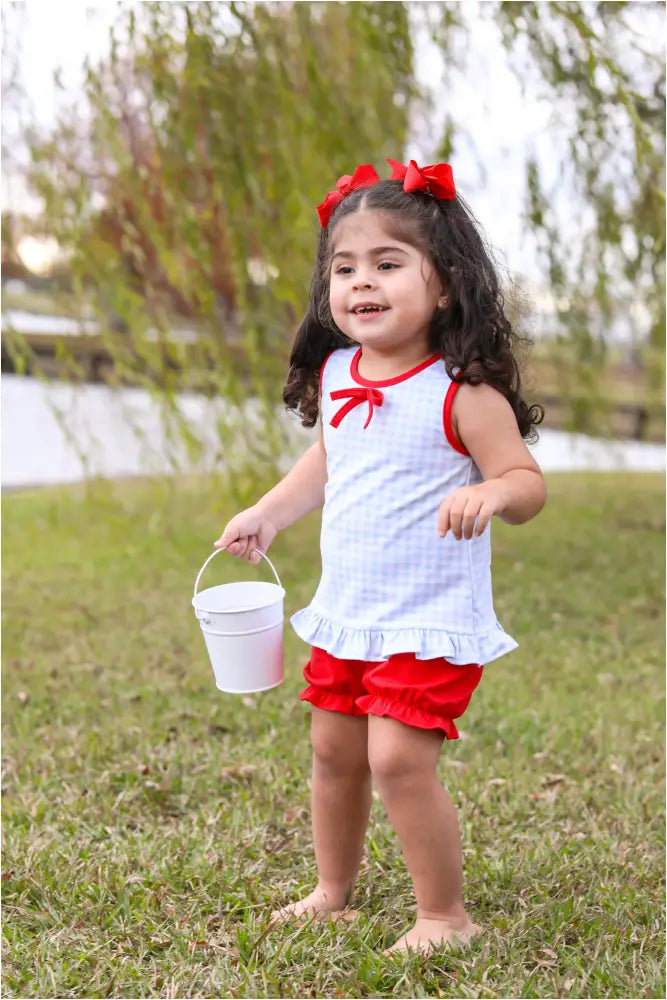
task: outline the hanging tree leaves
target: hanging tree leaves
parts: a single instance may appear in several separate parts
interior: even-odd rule
[[[647,17],[652,18],[659,33],[663,35],[664,4],[648,3],[503,2],[495,6],[507,48],[514,53],[520,42],[555,100],[556,122],[559,104],[567,107],[574,125],[563,127],[567,154],[561,162],[560,178],[581,204],[580,225],[574,233],[564,233],[557,214],[551,208],[559,192],[543,188],[540,166],[533,158],[527,162],[528,222],[539,236],[552,288],[568,305],[562,319],[567,323],[567,312],[581,310],[580,325],[570,332],[578,336],[581,360],[600,361],[602,355],[587,354],[594,339],[604,353],[604,331],[620,302],[641,301],[647,308],[648,318],[645,359],[656,381],[661,383],[664,370],[665,297],[665,83],[664,46],[639,31]]]
[[[382,160],[404,145],[413,92],[412,45],[406,11],[402,4],[148,3],[130,11],[122,27],[113,33],[110,56],[100,67],[88,67],[85,86],[87,116],[66,118],[46,141],[33,140],[33,182],[43,197],[51,231],[73,253],[71,267],[79,288],[92,294],[105,324],[105,340],[118,379],[151,387],[169,407],[177,389],[192,387],[240,404],[251,395],[270,414],[279,401],[286,362],[296,323],[304,310],[317,234],[316,204],[352,162]],[[255,454],[261,437],[244,420],[233,424],[234,443]],[[189,331],[180,338],[173,328],[186,324]]]
[[[482,23],[495,25],[498,45],[505,48],[507,67],[515,73],[526,96],[541,98],[545,111],[544,132],[533,135],[525,162],[525,228],[534,238],[556,312],[560,334],[550,354],[550,367],[569,403],[572,429],[599,429],[607,426],[609,405],[603,380],[615,323],[625,324],[625,337],[632,330],[634,364],[643,372],[651,410],[664,418],[665,288],[665,104],[664,3],[527,2],[515,0],[465,5],[447,3],[416,5],[433,38],[447,46],[441,102],[445,110],[439,129],[439,155],[456,157],[457,149],[475,139],[457,119],[457,88],[474,80],[480,69],[470,42]],[[503,101],[501,82],[493,99]],[[517,190],[522,182],[519,176],[512,182]]]
[[[317,232],[314,207],[349,165],[398,156],[405,147],[414,111],[427,109],[415,84],[413,35],[420,18],[431,24],[449,64],[467,74],[478,68],[465,65],[465,38],[475,25],[460,3],[144,3],[126,11],[103,64],[87,68],[84,112],[63,117],[48,138],[32,136],[33,183],[44,199],[47,228],[70,253],[75,286],[97,305],[116,379],[150,387],[172,412],[177,390],[194,387],[238,405],[251,396],[267,416],[276,412],[292,333],[304,309]],[[647,358],[658,373],[664,356],[664,60],[653,52],[640,52],[629,11],[652,3],[493,3],[482,4],[473,16],[492,18],[501,30],[511,67],[568,108],[567,150],[558,183],[582,203],[575,242],[563,229],[558,211],[559,191],[547,190],[539,161],[527,162],[527,225],[538,237],[568,342],[587,373],[598,371],[605,347],[605,324],[628,291],[640,294],[651,315]],[[218,429],[255,454],[263,437],[245,422],[225,419]],[[448,116],[441,130],[433,126],[433,151],[454,155],[461,136]]]

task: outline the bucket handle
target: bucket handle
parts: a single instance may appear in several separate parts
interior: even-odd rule
[[[220,552],[225,551],[225,548],[218,548],[211,553],[206,560],[200,570],[195,581],[193,599],[197,596],[199,582],[202,575],[210,561]],[[267,562],[273,572],[279,587],[283,589],[280,579],[272,562],[263,550],[256,548],[254,551],[258,552],[263,559]]]

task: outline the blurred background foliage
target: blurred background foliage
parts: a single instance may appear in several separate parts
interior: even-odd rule
[[[454,159],[467,127],[455,117],[456,79],[480,71],[466,59],[466,42],[475,26],[460,3],[225,3],[128,3],[110,37],[108,58],[86,68],[83,111],[63,114],[49,134],[30,132],[30,183],[44,203],[40,226],[64,249],[69,310],[99,318],[109,383],[147,386],[173,415],[176,391],[194,389],[238,406],[252,397],[258,423],[221,419],[219,430],[256,455],[259,425],[281,438],[282,424],[274,420],[294,330],[305,308],[318,228],[314,209],[337,178],[361,162],[372,162],[382,175],[385,157],[407,153],[415,119],[427,125],[433,156]],[[642,51],[628,14],[653,3],[482,3],[477,16],[496,21],[511,69],[562,109],[563,158],[555,185],[546,181],[537,158],[527,158],[525,226],[534,234],[559,311],[551,366],[566,379],[572,428],[590,429],[590,415],[609,348],[606,330],[620,302],[639,296],[651,315],[636,357],[657,393],[664,382],[665,275],[664,146],[665,139],[664,60],[661,53]],[[416,41],[421,36],[439,48],[452,102],[434,101],[434,91],[417,83]],[[575,226],[556,209],[563,190],[572,191],[580,203]],[[18,364],[28,364],[28,349],[18,336],[9,341]],[[11,220],[3,220],[3,259],[11,254]],[[69,378],[85,374],[74,355],[67,361]],[[281,445],[271,434],[263,444],[268,459]]]
[[[280,400],[290,339],[306,303],[315,241],[314,208],[326,190],[360,155],[378,161],[404,144],[412,95],[412,45],[406,10],[402,4],[322,4],[150,3],[129,11],[124,23],[112,35],[109,59],[97,68],[88,67],[85,88],[88,118],[61,121],[52,135],[32,141],[32,182],[43,198],[48,229],[71,254],[69,264],[76,291],[91,296],[104,327],[104,346],[113,359],[113,379],[156,388],[165,399],[177,389],[195,388],[238,405],[250,395],[257,403],[260,422],[250,429],[245,421],[221,421],[220,433],[232,432],[237,450],[256,452],[259,442],[253,433]],[[266,443],[267,457],[275,451],[274,440]],[[239,435],[252,434],[241,448]]]
[[[572,120],[565,147],[570,155],[562,163],[562,180],[569,181],[580,206],[580,231],[565,234],[553,209],[555,191],[543,186],[537,159],[529,157],[526,164],[528,198],[526,217],[528,226],[537,234],[562,329],[551,353],[552,364],[560,373],[560,383],[570,383],[571,422],[575,429],[590,429],[591,417],[604,416],[605,366],[609,353],[608,331],[621,304],[633,299],[646,309],[648,319],[643,339],[635,347],[635,366],[643,369],[648,407],[639,414],[638,436],[652,413],[664,424],[664,409],[651,404],[664,397],[665,311],[665,71],[663,55],[650,52],[630,28],[628,3],[555,3],[502,2],[498,14],[506,45],[513,56],[520,48],[540,72],[545,90],[550,88],[558,100],[567,100]],[[633,4],[635,17],[665,5]]]

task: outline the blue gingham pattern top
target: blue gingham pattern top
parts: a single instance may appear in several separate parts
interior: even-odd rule
[[[492,601],[490,527],[478,538],[456,541],[450,533],[442,540],[437,533],[438,505],[455,488],[482,482],[481,474],[444,419],[445,402],[455,391],[440,358],[435,357],[401,377],[384,382],[368,382],[357,372],[361,349],[354,347],[335,351],[326,361],[321,378],[321,411],[328,470],[321,534],[322,577],[311,604],[290,618],[296,633],[305,641],[339,658],[378,662],[398,653],[414,652],[419,660],[444,657],[454,664],[485,664],[513,650],[518,645],[497,622]]]

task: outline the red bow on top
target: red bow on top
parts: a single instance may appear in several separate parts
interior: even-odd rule
[[[328,223],[332,213],[339,203],[354,190],[372,186],[381,180],[371,164],[356,166],[353,175],[344,175],[337,181],[335,190],[328,193],[323,203],[316,207],[321,226],[324,228]]]
[[[330,392],[331,400],[344,399],[348,400],[334,416],[330,422],[332,427],[337,428],[345,416],[358,405],[368,401],[368,414],[363,430],[367,428],[372,418],[375,406],[382,406],[384,398],[383,393],[377,389],[367,387],[365,388],[352,388]]]
[[[445,200],[454,200],[456,195],[451,165],[444,163],[425,166],[421,168],[411,159],[408,166],[393,160],[387,159],[388,164],[393,168],[390,180],[404,180],[404,191],[409,192],[416,190],[429,191],[435,198]]]

